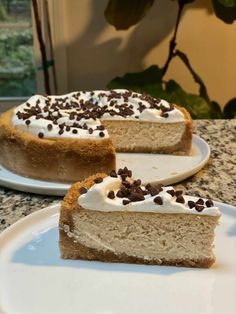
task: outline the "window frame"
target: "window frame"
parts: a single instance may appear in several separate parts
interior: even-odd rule
[[[58,87],[57,94],[63,94],[67,92],[68,82],[67,59],[67,55],[65,35],[65,23],[64,25],[65,18],[63,13],[65,12],[65,0],[52,0],[48,2],[49,14],[50,20],[54,54],[54,61],[56,69],[57,79],[57,85]],[[40,49],[37,38],[34,15],[31,8],[32,14],[31,12],[32,23],[33,39],[34,57],[36,72],[35,70],[37,92],[43,94],[45,93],[44,84],[43,71],[37,70],[41,64],[41,56]],[[30,97],[26,96],[13,97],[9,96],[10,97],[0,97],[0,112],[3,112],[24,102]],[[41,13],[42,19],[41,19],[43,31],[45,35],[46,25],[46,20],[44,19],[45,15]],[[51,68],[49,68],[50,76],[51,81],[50,82],[52,94],[55,93],[54,87],[52,79],[52,73]],[[39,1],[39,9],[40,13],[45,12],[44,1]]]
[[[57,88],[58,86],[57,94],[63,94],[68,92],[68,78],[67,55],[67,48],[65,23],[66,1],[64,0],[52,0],[48,1],[50,21],[51,25],[52,41],[53,50],[54,54],[54,61],[56,70],[57,78]],[[53,86],[53,84],[50,85]]]

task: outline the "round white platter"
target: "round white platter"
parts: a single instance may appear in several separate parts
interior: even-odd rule
[[[198,172],[207,162],[210,156],[210,149],[208,145],[204,140],[193,134],[193,139],[192,148],[190,156],[181,156],[158,154],[130,153],[117,153],[117,169],[126,166],[130,169],[132,169],[134,178],[142,178],[144,183],[151,183],[156,184],[161,183],[167,185],[173,184],[181,181]],[[6,187],[21,191],[47,195],[57,195],[61,196],[65,195],[70,185],[59,183],[32,179],[17,175],[0,166],[0,185]]]
[[[75,314],[79,313],[130,314],[156,313],[169,314],[221,314],[227,312],[227,314],[236,314],[236,308],[236,208],[222,203],[215,203],[220,207],[222,214],[219,225],[216,229],[215,248],[216,262],[211,269],[197,269],[161,266],[136,265],[104,263],[75,260],[61,260],[58,245],[58,222],[60,205],[55,205],[36,212],[22,219],[4,231],[0,236],[0,313],[13,314],[37,314],[66,313]]]

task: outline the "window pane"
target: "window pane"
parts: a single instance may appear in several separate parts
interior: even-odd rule
[[[35,72],[35,68],[33,50],[33,39],[31,15],[30,0],[0,0],[0,97],[28,96],[35,92],[36,88]]]

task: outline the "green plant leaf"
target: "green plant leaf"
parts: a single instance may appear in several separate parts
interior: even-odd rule
[[[218,0],[219,3],[225,7],[235,7],[236,5],[236,0]]]
[[[199,92],[200,96],[204,98],[208,101],[209,101],[209,98],[206,87],[203,81],[200,77],[194,70],[192,67],[186,54],[179,50],[178,49],[175,53],[175,55],[179,57],[181,59],[188,69],[193,77],[195,81],[199,86]]]
[[[211,101],[211,118],[214,119],[220,119],[224,118],[223,113],[219,104],[215,101]]]
[[[138,23],[146,14],[153,4],[155,0],[137,0],[133,1],[121,0],[109,0],[109,1],[104,13],[106,19],[108,23],[114,26],[118,30],[125,30],[134,25]]]
[[[165,88],[166,95],[165,99],[169,101],[177,104],[186,108],[190,113],[193,119],[204,119],[211,118],[211,111],[210,104],[202,97],[201,96],[188,93],[183,90],[178,83],[173,80],[171,80],[166,83],[166,90]]]
[[[141,92],[147,92],[147,93],[151,91],[151,95],[155,90],[156,92],[154,97],[157,96],[157,93],[161,93],[163,92],[162,81],[162,71],[158,66],[154,65],[152,66],[151,66],[147,69],[141,72],[133,73],[128,73],[126,74],[122,77],[117,77],[107,84],[109,89],[124,88]]]
[[[6,10],[2,3],[0,3],[0,21],[2,22],[3,20],[3,22],[8,20],[8,16],[6,12]]]
[[[226,23],[228,24],[232,24],[236,19],[236,4],[233,6],[226,6],[226,2],[228,1],[218,0],[212,0],[214,10],[217,17],[222,20]],[[225,4],[224,5],[219,2],[225,2]]]
[[[224,117],[228,119],[231,119],[236,118],[236,98],[234,98],[227,102],[227,103],[224,108]]]
[[[144,92],[154,97],[166,99],[167,101],[175,103],[184,107],[190,112],[192,118],[196,119],[213,118],[219,116],[219,109],[217,105],[212,107],[210,102],[198,95],[190,94],[183,90],[180,85],[173,80],[166,82],[162,82],[162,69],[156,66],[152,66],[142,72],[125,74],[123,77],[118,77],[114,79],[106,86],[110,89],[127,89],[139,92]]]
[[[191,3],[195,1],[196,0],[178,0],[179,3],[183,5]]]

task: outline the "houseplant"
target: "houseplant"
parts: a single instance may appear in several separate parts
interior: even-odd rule
[[[209,97],[206,86],[200,76],[193,68],[187,55],[177,47],[177,40],[178,28],[180,20],[184,7],[195,0],[175,0],[178,4],[178,10],[173,35],[169,43],[169,49],[166,61],[163,66],[153,65],[141,72],[137,73],[128,73],[121,77],[117,77],[108,83],[108,88],[124,88],[147,93],[155,97],[160,97],[175,103],[180,104],[188,109],[193,118],[234,118],[236,114],[236,97],[227,102],[222,110],[220,105]],[[155,0],[136,0],[132,1],[120,0],[110,0],[105,11],[106,20],[118,30],[124,30],[140,22],[140,21],[151,8]],[[179,58],[187,68],[191,74],[194,80],[199,87],[199,93],[195,94],[187,93],[178,83],[172,79],[168,81],[164,80],[164,76],[168,70],[170,63],[175,58]],[[214,11],[217,17],[226,23],[231,24],[236,18],[236,0],[212,0]]]

